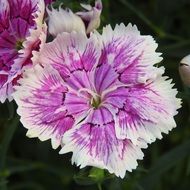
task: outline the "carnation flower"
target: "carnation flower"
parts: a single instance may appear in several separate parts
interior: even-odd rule
[[[81,6],[87,11],[85,11],[74,13],[69,9],[62,9],[60,5],[59,10],[52,8],[52,10],[47,9],[48,15],[49,13],[48,24],[48,30],[50,34],[54,36],[54,37],[63,32],[69,32],[69,33],[73,31],[82,32],[88,34],[99,27],[100,23],[100,17],[102,10],[102,4],[101,0],[96,0],[94,8],[90,5],[81,4]]]
[[[157,45],[151,36],[145,36],[141,35],[136,26],[120,24],[116,26],[114,30],[109,25],[104,28],[102,35],[97,32],[91,33],[89,38],[83,33],[79,32],[65,33],[59,34],[53,42],[45,44],[39,55],[39,63],[32,69],[25,72],[23,79],[20,80],[14,97],[18,105],[18,113],[21,117],[21,121],[28,130],[27,135],[30,137],[38,137],[41,141],[51,139],[53,148],[57,148],[60,144],[62,145],[61,154],[69,152],[73,152],[72,161],[82,168],[88,165],[106,169],[111,173],[115,173],[117,176],[124,177],[126,170],[129,171],[137,167],[137,159],[143,159],[143,154],[141,148],[147,147],[147,143],[151,143],[157,138],[162,138],[162,133],[166,133],[176,126],[173,116],[177,114],[177,109],[180,108],[180,100],[176,98],[177,90],[172,88],[171,80],[166,77],[162,76],[164,69],[153,66],[162,60],[159,53],[155,52]]]
[[[0,102],[4,102],[8,98],[10,102],[12,99],[13,86],[16,84],[18,79],[22,73],[23,68],[32,64],[31,59],[33,50],[39,50],[39,44],[46,39],[46,27],[43,23],[44,12],[45,8],[44,1],[40,0],[0,0],[1,7],[0,8]]]

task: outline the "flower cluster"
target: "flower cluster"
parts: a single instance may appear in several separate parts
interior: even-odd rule
[[[181,105],[181,100],[176,97],[177,91],[168,77],[164,76],[164,68],[154,66],[162,60],[161,54],[156,52],[157,44],[151,36],[141,35],[136,26],[120,24],[113,29],[110,25],[105,26],[101,34],[96,30],[100,24],[100,17],[102,9],[102,1],[96,0],[94,7],[82,4],[84,11],[75,13],[69,9],[58,8],[59,10],[47,8],[47,19],[44,15],[44,2],[26,0],[18,5],[24,7],[20,13],[13,11],[14,5],[4,0],[0,0],[3,4],[0,13],[1,22],[0,27],[0,66],[1,70],[0,81],[0,98],[2,102],[7,98],[13,97],[18,105],[18,113],[23,126],[28,129],[27,136],[32,138],[37,137],[42,141],[50,139],[54,149],[61,146],[60,154],[72,152],[72,161],[82,168],[86,166],[93,166],[105,169],[112,173],[123,178],[126,172],[136,168],[138,159],[143,159],[142,148],[146,148],[148,144],[162,138],[162,133],[167,133],[177,125],[173,119]],[[51,35],[52,41],[46,41],[47,35]],[[48,23],[46,27],[45,19]]]

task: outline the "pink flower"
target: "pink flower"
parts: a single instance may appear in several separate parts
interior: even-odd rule
[[[12,100],[13,86],[17,83],[18,77],[19,79],[24,69],[32,64],[31,59],[33,50],[39,50],[39,44],[43,41],[45,41],[46,35],[46,27],[43,23],[44,11],[45,8],[44,1],[40,0],[0,0],[0,62],[0,102],[4,102],[8,98],[10,102]]]
[[[73,152],[72,161],[82,168],[88,165],[103,168],[123,178],[126,171],[130,171],[137,167],[137,159],[143,159],[143,154],[141,148],[147,147],[147,143],[153,142],[157,138],[162,139],[162,133],[168,133],[176,124],[173,117],[177,114],[177,109],[180,108],[180,99],[176,99],[177,89],[172,89],[173,85],[167,77],[163,77],[164,69],[153,66],[162,60],[159,53],[155,52],[157,45],[151,36],[142,36],[135,26],[121,24],[116,26],[114,30],[109,26],[105,27],[101,36],[98,32],[91,33],[89,38],[83,33],[78,32],[67,33],[63,33],[57,36],[53,42],[45,44],[39,55],[39,63],[32,69],[25,72],[23,79],[20,80],[14,97],[18,105],[18,113],[21,117],[21,121],[28,130],[27,135],[30,137],[37,137],[42,140],[51,139],[53,148],[57,148],[60,144],[62,145],[61,154],[69,152]]]

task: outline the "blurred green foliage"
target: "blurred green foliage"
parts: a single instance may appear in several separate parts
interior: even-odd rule
[[[19,119],[15,112],[16,105],[13,103],[0,104],[0,190],[92,190],[171,190],[186,190],[190,189],[190,94],[189,89],[185,89],[182,84],[178,72],[178,64],[181,58],[190,53],[190,0],[107,0],[103,0],[104,9],[102,16],[102,26],[110,23],[113,27],[117,23],[122,22],[126,24],[130,22],[137,25],[142,34],[151,35],[155,38],[159,45],[158,50],[163,53],[164,61],[159,65],[164,65],[166,69],[166,74],[172,78],[176,84],[176,86],[180,92],[178,96],[183,99],[183,106],[176,117],[177,127],[160,141],[158,140],[152,144],[144,151],[145,155],[144,160],[139,162],[138,168],[131,173],[127,173],[124,179],[117,178],[113,175],[109,174],[105,171],[90,167],[80,170],[76,167],[71,165],[70,159],[72,154],[62,155],[58,154],[59,150],[52,150],[50,142],[41,142],[36,139],[30,139],[25,136],[26,131],[19,122]],[[67,6],[75,10],[79,9],[79,2],[89,3],[93,3],[93,0],[89,1],[65,0],[58,0],[55,6],[58,6],[62,2]]]

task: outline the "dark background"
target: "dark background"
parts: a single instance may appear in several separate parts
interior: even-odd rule
[[[190,190],[190,90],[184,87],[181,82],[178,72],[178,65],[180,61],[185,55],[190,54],[190,0],[103,0],[104,7],[102,17],[102,26],[110,23],[113,27],[117,23],[123,23],[127,24],[130,22],[137,25],[142,34],[151,35],[155,38],[159,45],[158,51],[162,52],[164,59],[160,65],[165,66],[167,75],[171,77],[175,83],[179,91],[178,96],[183,99],[183,106],[175,118],[177,122],[177,128],[173,129],[168,135],[163,135],[163,140],[158,140],[152,144],[144,151],[145,155],[144,160],[139,162],[138,168],[131,173],[127,173],[124,179],[117,178],[113,175],[111,175],[106,172],[103,174],[101,170],[95,170],[88,167],[80,171],[76,166],[72,166],[70,160],[72,154],[62,155],[58,154],[59,150],[52,150],[50,141],[45,142],[41,142],[37,139],[30,139],[25,136],[26,130],[18,121],[19,119],[15,113],[16,105],[13,103],[0,104],[0,190],[99,190],[171,190]],[[63,0],[57,2],[55,6],[62,2],[71,9],[78,10],[79,6],[79,2],[94,2],[92,1]]]

